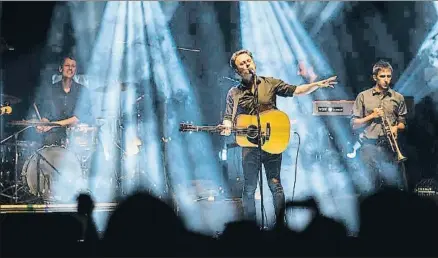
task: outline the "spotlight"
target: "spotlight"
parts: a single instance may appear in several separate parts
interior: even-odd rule
[[[143,145],[142,144],[141,140],[137,137],[134,138],[134,139],[127,144],[126,149],[126,155],[128,156],[132,156],[138,154],[140,150],[139,146]]]

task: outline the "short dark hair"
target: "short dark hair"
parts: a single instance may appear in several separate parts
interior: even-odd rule
[[[61,68],[64,64],[66,59],[70,59],[76,61],[77,61],[75,57],[72,55],[66,55],[62,57],[60,61],[59,65]]]
[[[373,75],[377,75],[379,71],[381,71],[383,69],[390,69],[392,73],[393,69],[391,65],[388,61],[382,59],[378,61],[373,65],[373,67],[372,71]]]
[[[248,50],[242,49],[233,53],[233,54],[230,59],[229,64],[232,69],[237,70],[237,65],[236,67],[235,61],[238,56],[242,54],[246,54],[250,56],[253,60],[254,59],[252,53]]]

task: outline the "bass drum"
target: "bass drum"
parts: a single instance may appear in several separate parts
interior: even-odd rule
[[[36,196],[41,196],[44,200],[65,203],[74,203],[77,196],[81,191],[86,191],[86,181],[83,176],[80,163],[75,154],[63,147],[57,146],[46,146],[39,149],[29,158],[28,158],[24,164],[22,172],[22,177],[25,185],[29,188],[29,192]],[[39,178],[40,183],[38,188],[38,171],[40,171]]]

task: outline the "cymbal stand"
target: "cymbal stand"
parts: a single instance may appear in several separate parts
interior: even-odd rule
[[[143,100],[145,96],[145,94],[142,94],[141,96],[136,99],[136,111],[137,115],[136,124],[136,136],[141,142],[140,134],[141,136],[140,123],[141,117],[140,110],[140,106],[141,100]],[[135,169],[137,182],[137,186],[138,188],[142,187],[141,170],[139,161],[142,154],[142,149],[141,147],[143,143],[142,143],[139,148],[139,151],[137,155],[138,155],[136,159],[136,164]]]
[[[170,176],[171,171],[169,170],[168,163],[168,150],[170,146],[168,147],[171,141],[171,137],[168,135],[170,134],[167,130],[166,123],[162,122],[162,132],[161,143],[163,175],[164,185],[165,189],[164,190],[166,198],[170,200],[172,204],[171,204],[173,209],[178,216],[181,209],[180,208],[176,194],[174,190],[175,185],[174,187],[173,183],[171,174]],[[164,101],[163,105],[163,121],[167,121],[168,113],[167,105],[168,105],[167,101]]]
[[[0,195],[10,198],[12,198],[15,203],[18,203],[18,185],[19,181],[18,174],[18,138],[19,134],[32,127],[34,126],[28,126],[24,128],[0,141],[0,145],[5,143],[7,141],[13,137],[15,138],[15,154],[14,171],[15,181],[13,186],[12,187],[14,188],[14,192],[12,196],[10,196],[0,193]],[[10,189],[8,188],[3,191]]]
[[[107,143],[101,138],[104,131],[106,131],[102,128],[99,128],[99,136],[97,137],[98,143],[102,148],[103,153],[105,161],[114,160],[120,160],[127,154],[120,145],[118,141],[119,141],[120,131],[120,118],[115,120],[116,125],[112,124],[110,125],[108,124],[109,128],[107,132],[108,132],[110,141]],[[121,172],[118,171],[122,168],[115,165],[112,171],[116,185],[116,188],[120,190],[121,186]],[[116,157],[115,158],[116,154],[111,152],[111,147],[112,145],[116,147],[120,152],[120,156]],[[116,194],[121,194],[120,192]]]

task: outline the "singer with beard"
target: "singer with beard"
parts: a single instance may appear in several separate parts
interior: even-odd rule
[[[380,59],[373,67],[372,73],[375,84],[372,88],[366,90],[359,93],[354,103],[351,124],[352,128],[361,134],[362,146],[359,151],[359,155],[365,169],[371,179],[372,188],[376,190],[386,184],[395,184],[402,190],[407,190],[407,180],[403,163],[398,163],[395,155],[391,149],[382,124],[382,118],[385,114],[391,123],[390,129],[396,138],[399,132],[405,130],[407,110],[406,104],[403,95],[390,88],[393,68],[388,62]]]
[[[223,123],[220,126],[222,129],[221,135],[231,135],[231,129],[235,123],[235,118],[240,114],[256,115],[255,94],[255,88],[254,81],[256,81],[258,92],[259,113],[260,112],[276,108],[276,96],[286,97],[299,96],[309,94],[320,88],[333,87],[336,83],[336,76],[323,80],[298,86],[288,84],[281,80],[275,78],[256,75],[256,66],[251,52],[247,50],[239,50],[233,54],[230,60],[230,65],[241,78],[240,85],[231,88],[228,92],[226,99],[226,108],[223,119]],[[242,196],[245,219],[256,221],[255,194],[257,186],[259,157],[258,148],[252,148],[242,147],[242,163],[244,179],[244,184]],[[271,154],[262,150],[261,161],[265,169],[268,185],[273,196],[275,212],[277,218],[285,203],[285,197],[280,177],[282,154]]]

